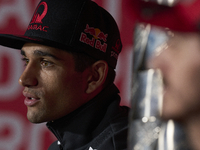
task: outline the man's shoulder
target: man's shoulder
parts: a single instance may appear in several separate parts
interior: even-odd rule
[[[120,118],[115,120],[111,122],[111,124],[102,132],[92,141],[91,146],[97,149],[98,150],[103,150],[107,149],[112,150],[123,150],[127,149],[127,137],[128,129],[127,118],[123,117],[125,118]]]
[[[102,131],[91,143],[91,147],[95,148],[93,149],[102,150],[108,149],[111,150],[126,150],[127,148],[127,142],[128,124],[128,107],[123,107],[123,113],[120,113],[119,116],[117,116],[114,118],[110,120],[110,122],[109,126]]]

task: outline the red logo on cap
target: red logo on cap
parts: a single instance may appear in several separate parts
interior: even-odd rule
[[[115,47],[112,47],[112,48],[118,55],[120,53],[119,48],[120,50],[121,44],[120,40],[119,38],[116,42]]]
[[[41,2],[38,6],[34,14],[29,26],[28,25],[28,30],[38,30],[46,32],[48,31],[46,29],[50,27],[47,26],[37,25],[36,23],[42,24],[43,23],[42,21],[43,19],[46,15],[48,10],[48,6],[46,2]],[[38,10],[38,8],[42,5],[44,6],[44,10],[41,15],[37,12]],[[33,25],[30,24],[35,24]]]
[[[107,48],[107,44],[104,42],[108,42],[107,41],[108,34],[104,34],[100,29],[92,27],[89,27],[88,23],[86,26],[86,30],[85,28],[84,32],[81,33],[80,41],[86,44],[90,45],[90,46],[100,50],[100,51],[105,52],[106,52]],[[92,35],[93,38],[91,39],[87,36],[88,35],[84,33],[88,33],[88,34]],[[102,41],[100,41],[101,39]],[[103,45],[102,43],[103,42]]]
[[[31,21],[31,25],[33,23],[42,23],[42,19],[46,16],[48,8],[48,6],[46,2],[41,2],[38,6],[33,17]],[[42,5],[44,6],[44,10],[42,14],[41,15],[38,13],[37,12],[38,8]]]
[[[107,38],[108,34],[104,34],[104,33],[99,30],[101,29],[90,27],[89,26],[87,23],[86,27],[85,31],[84,29],[85,33],[89,33],[89,34],[93,35],[94,38],[97,39],[103,40],[105,43],[107,40]]]
[[[115,57],[117,59],[120,52],[120,49],[122,45],[120,40],[119,38],[116,42],[115,46],[112,46],[113,51],[111,51],[111,57]]]

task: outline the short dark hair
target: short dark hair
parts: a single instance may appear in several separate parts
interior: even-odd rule
[[[72,52],[73,57],[75,62],[75,71],[79,72],[83,72],[85,69],[94,64],[97,60],[88,55],[84,53],[76,52]],[[104,84],[104,86],[106,86],[114,82],[114,81],[116,74],[115,70],[113,68],[109,67],[107,76],[106,80]]]
[[[75,71],[80,72],[82,72],[87,68],[96,62],[97,60],[88,55],[84,53],[76,52],[72,52],[73,57],[75,62]]]

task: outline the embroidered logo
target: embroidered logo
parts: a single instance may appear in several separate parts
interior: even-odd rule
[[[100,50],[101,51],[105,53],[107,49],[107,42],[106,44],[107,40],[108,34],[104,34],[101,30],[97,28],[91,27],[87,24],[86,26],[86,30],[85,28],[84,32],[82,32],[80,37],[80,41],[86,44],[90,45],[90,46]],[[88,34],[93,38],[89,38],[87,34]]]
[[[46,32],[48,31],[46,29],[50,27],[46,26],[39,25],[37,24],[41,24],[43,23],[42,21],[43,19],[46,15],[48,10],[48,6],[46,2],[41,2],[38,6],[34,14],[29,26],[28,25],[28,30],[38,30]],[[40,14],[37,12],[40,6],[43,6],[44,8],[43,12]],[[33,24],[35,25],[32,25]]]
[[[116,42],[115,46],[112,47],[113,52],[112,50],[111,53],[111,58],[112,56],[115,57],[117,59],[120,52],[121,43],[119,38]]]

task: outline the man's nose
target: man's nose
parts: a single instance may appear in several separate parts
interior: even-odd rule
[[[24,71],[20,77],[18,83],[19,81],[19,84],[25,87],[37,86],[38,82],[37,78],[37,74],[36,69],[33,65],[29,64],[28,64],[25,69]]]

